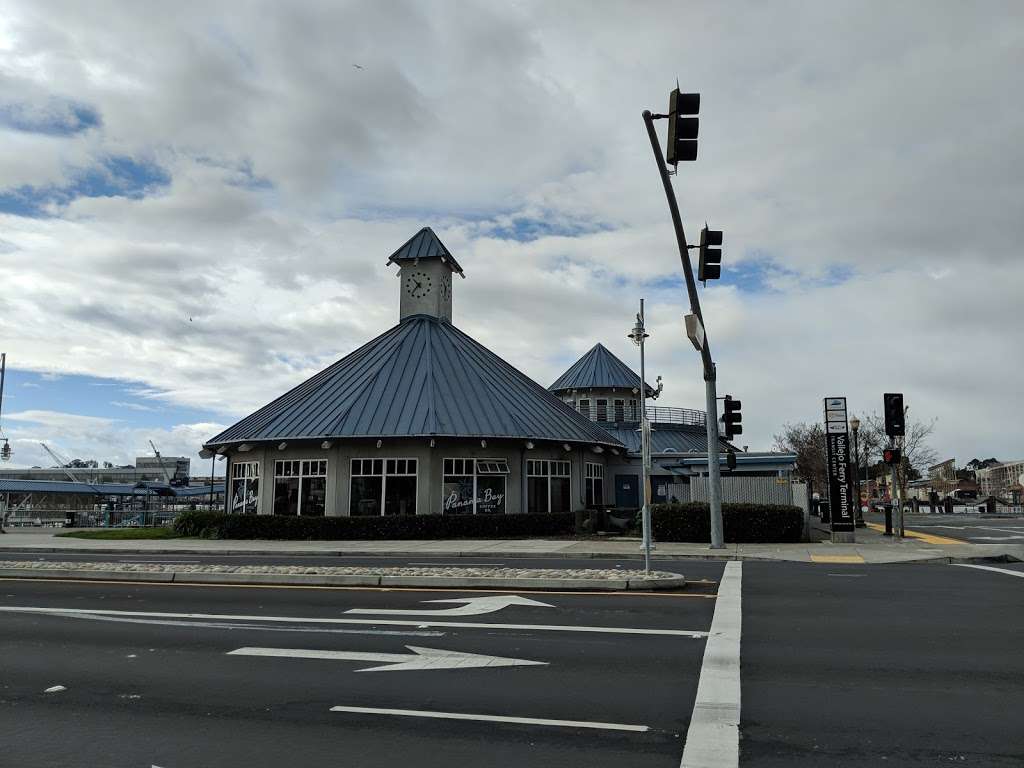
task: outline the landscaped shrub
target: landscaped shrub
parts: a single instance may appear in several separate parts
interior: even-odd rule
[[[512,538],[570,536],[574,533],[574,513],[554,514],[431,515],[356,517],[303,517],[260,515],[242,515],[202,512],[183,512],[175,521],[174,528],[180,535],[224,539],[348,540],[448,539],[471,538]]]
[[[725,541],[735,543],[759,543],[800,542],[803,531],[803,511],[797,506],[756,504],[722,503],[722,512]],[[684,503],[653,505],[651,509],[653,537],[656,541],[695,542],[710,542],[709,506],[705,503],[690,502]]]

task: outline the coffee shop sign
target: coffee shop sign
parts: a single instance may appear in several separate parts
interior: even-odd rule
[[[452,491],[445,500],[444,505],[445,511],[453,511],[472,507],[474,503],[474,499],[461,496],[457,491]],[[489,488],[485,488],[481,495],[476,498],[476,504],[482,506],[500,506],[503,502],[504,498],[504,494],[496,492]]]

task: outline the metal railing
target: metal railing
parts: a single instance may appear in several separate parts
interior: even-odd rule
[[[653,423],[666,423],[687,425],[691,426],[704,427],[706,423],[706,412],[693,409],[648,405],[646,409],[648,420]]]

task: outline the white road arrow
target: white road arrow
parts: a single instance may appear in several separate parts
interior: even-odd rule
[[[349,609],[344,613],[353,614],[399,615],[434,617],[479,615],[494,612],[513,605],[552,608],[552,605],[516,595],[497,595],[489,596],[458,598],[423,601],[429,603],[459,603],[464,604],[457,607],[437,610],[423,609],[375,609],[359,608]]]
[[[546,662],[492,656],[439,649],[411,646],[405,646],[412,654],[374,653],[304,649],[253,647],[240,648],[227,653],[231,655],[318,659],[383,663],[382,665],[365,668],[356,671],[401,671],[439,669],[547,665]]]

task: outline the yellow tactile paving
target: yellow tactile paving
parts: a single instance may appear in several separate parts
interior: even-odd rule
[[[905,529],[905,535],[931,544],[962,544],[966,542],[952,538],[918,532],[913,530]],[[866,523],[867,526],[876,531],[885,531],[884,525],[873,523]]]
[[[865,564],[864,558],[859,555],[827,555],[811,554],[811,561],[815,563],[846,564]]]

